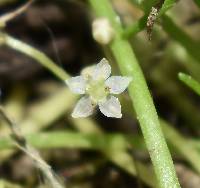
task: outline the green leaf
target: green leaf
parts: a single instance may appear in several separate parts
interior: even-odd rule
[[[194,79],[189,75],[183,73],[179,73],[178,76],[181,81],[189,87],[196,93],[199,95],[200,95],[200,83]]]
[[[200,0],[194,0],[194,1],[199,8],[200,6]]]

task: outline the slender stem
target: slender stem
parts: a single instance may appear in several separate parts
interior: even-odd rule
[[[63,148],[67,148],[87,150],[98,150],[102,152],[108,159],[125,171],[131,175],[136,176],[137,174],[135,167],[135,165],[133,161],[132,156],[127,153],[127,148],[129,148],[128,142],[135,146],[138,145],[138,138],[129,138],[129,136],[118,134],[109,134],[87,133],[80,133],[68,131],[52,131],[54,132],[32,133],[25,136],[27,142],[31,144],[31,146],[41,149]],[[136,163],[142,179],[147,185],[151,187],[155,187],[156,181],[155,183],[155,178],[154,173],[143,164],[138,161],[134,161]],[[15,147],[15,145],[10,137],[0,137],[0,150],[7,149],[11,149]]]
[[[133,36],[144,29],[146,26],[147,16],[148,18],[149,12],[151,7],[155,5],[155,1],[151,1],[145,11],[145,15],[137,21],[129,26],[127,26],[127,27],[123,32],[123,36],[126,38],[132,37]],[[172,7],[173,7],[176,2],[176,0],[165,0],[165,1],[159,13],[158,17],[162,16],[166,11]]]
[[[65,148],[93,150],[97,150],[106,151],[112,154],[112,151],[115,151],[116,157],[110,156],[113,159],[119,156],[126,155],[126,151],[122,152],[120,151],[123,150],[130,149],[130,146],[135,148],[136,150],[145,151],[145,147],[142,138],[139,136],[135,136],[120,134],[110,134],[88,133],[68,131],[55,131],[51,132],[33,133],[28,133],[25,137],[28,143],[29,143],[34,147],[41,149],[60,148]],[[200,144],[199,140],[195,140],[187,139],[180,134],[170,125],[162,119],[160,119],[161,124],[164,131],[167,139],[170,144],[172,150],[175,154],[180,154],[182,158],[180,159],[186,160],[200,175],[200,153],[199,155]],[[0,137],[0,150],[6,149],[10,149],[15,147],[15,145],[10,137]],[[136,175],[136,171],[132,169],[134,169],[134,165],[130,164],[133,162],[131,158],[128,166],[125,164],[120,166],[132,175]],[[119,154],[123,152],[125,154]],[[119,164],[119,159],[117,164]]]
[[[200,83],[193,78],[189,75],[183,73],[179,73],[178,76],[181,81],[189,87],[195,92],[199,95],[200,95]]]
[[[137,21],[126,28],[123,33],[124,38],[128,38],[133,36],[140,32],[141,31],[145,28],[148,15],[147,14],[145,15]]]
[[[35,104],[30,107],[26,117],[25,118],[20,124],[20,128],[23,134],[33,133],[43,129],[47,127],[54,122],[60,117],[65,114],[70,110],[77,98],[74,94],[73,94],[65,87],[63,88],[57,89],[54,95],[53,94],[46,99]],[[9,156],[14,152],[12,151],[7,151],[4,155],[0,155],[0,163],[1,163],[5,160],[7,160]],[[5,135],[9,133],[9,131],[7,127],[3,127],[5,128],[1,128],[0,135],[0,136]]]
[[[199,43],[192,39],[191,37],[175,24],[171,18],[170,16],[164,15],[162,18],[162,25],[165,31],[167,32],[169,36],[175,40],[185,48],[189,53],[192,56],[198,61],[196,62],[200,62],[200,57],[199,50],[200,46]]]
[[[49,58],[43,53],[33,47],[29,46],[29,45],[6,34],[2,33],[0,33],[1,34],[2,34],[3,39],[3,43],[12,48],[15,49],[15,50],[27,55],[32,58],[39,62],[40,64],[49,70],[55,75],[59,78],[64,81],[69,78],[69,76],[63,69],[58,66]]]
[[[173,129],[173,125],[161,118],[159,118],[160,123],[161,125],[166,139],[169,144],[170,150],[173,155],[176,156],[177,154],[181,156],[183,160],[187,161],[193,168],[194,169],[200,174],[200,158],[199,147],[195,144],[191,144],[192,142],[191,140],[185,137],[174,128]],[[135,139],[133,143],[133,141],[128,139],[129,142],[132,143],[134,148],[142,150],[144,147],[140,139],[142,138],[138,137],[137,140],[135,137],[131,139]],[[124,101],[121,105],[125,106],[125,110],[127,114],[135,116],[134,112],[130,103]],[[137,141],[138,143],[138,145],[134,145],[136,144]],[[130,139],[130,134],[129,137]]]
[[[21,127],[24,127],[23,130],[24,133],[29,132],[34,132],[44,127],[54,120],[54,116],[57,117],[58,114],[62,113],[63,109],[62,106],[65,109],[66,104],[63,101],[62,104],[57,103],[63,99],[69,99],[71,105],[76,98],[71,98],[71,93],[67,98],[67,91],[63,91],[59,97],[55,97],[56,102],[52,99],[49,103],[54,104],[54,108],[48,107],[47,106],[51,105],[47,102],[41,106],[36,107],[32,112],[30,116],[34,119],[28,118],[22,122]],[[59,78],[64,81],[70,76],[66,73],[50,60],[47,56],[36,49],[14,38],[3,33],[0,33],[3,35],[2,42],[10,47],[27,55],[38,61],[39,63],[48,69],[52,72]],[[117,158],[112,158],[114,153],[105,153],[110,160],[128,172],[133,175],[137,175],[133,161],[131,156],[126,152],[124,147],[122,150],[117,150],[115,154]],[[151,177],[147,174],[146,174],[140,178],[153,188],[155,184],[154,178],[151,172]],[[96,126],[91,124],[89,120],[84,120],[84,123],[87,124],[86,127],[91,130],[97,130]],[[145,173],[146,171],[145,166],[138,162],[137,161],[137,166],[139,166],[140,173]],[[56,109],[56,113],[52,113],[51,109]],[[55,104],[59,104],[59,108],[55,108]],[[40,124],[39,126],[34,126],[33,123]],[[49,116],[47,115],[49,110],[50,110],[49,114],[55,114]],[[76,145],[73,141],[72,148]],[[6,146],[6,141],[2,143]],[[70,139],[70,136],[64,135]],[[104,140],[101,135],[101,141]],[[83,120],[81,120],[81,124],[83,124]],[[54,146],[57,145],[53,141]],[[7,156],[11,153],[7,153],[6,157]],[[95,136],[95,143],[97,141]],[[123,154],[123,158],[117,156],[122,156]],[[48,143],[52,143],[49,140]],[[105,151],[111,151],[110,149]],[[58,137],[61,138],[57,134]],[[35,115],[34,110],[36,113]],[[55,140],[56,139],[50,139]]]
[[[129,93],[131,98],[139,121],[145,140],[152,161],[159,185],[159,186],[163,188],[176,187],[180,187],[173,164],[169,151],[162,132],[154,104],[145,80],[141,69],[134,54],[130,45],[121,35],[123,31],[122,27],[118,19],[118,15],[114,12],[112,7],[109,1],[105,0],[89,0],[90,3],[96,14],[101,17],[107,17],[111,23],[115,31],[115,37],[110,45],[110,48],[113,54],[116,59],[122,74],[128,76],[132,76],[133,80],[129,87]]]

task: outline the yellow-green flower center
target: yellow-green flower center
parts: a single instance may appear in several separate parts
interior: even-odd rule
[[[91,80],[88,84],[87,88],[86,91],[87,89],[87,94],[89,94],[92,100],[96,103],[99,101],[104,99],[109,93],[107,89],[106,88],[105,84],[105,80]]]

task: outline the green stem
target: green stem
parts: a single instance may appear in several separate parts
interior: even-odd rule
[[[69,78],[69,76],[63,69],[58,66],[49,58],[43,53],[36,49],[23,42],[12,37],[6,34],[2,33],[0,33],[2,35],[4,44],[5,44],[10,47],[24,54],[25,54],[39,62],[40,64],[49,70],[55,75],[59,78],[64,81]]]
[[[141,31],[145,28],[148,15],[149,14],[145,14],[144,16],[137,21],[126,28],[123,33],[124,38],[129,38],[135,35]]]
[[[3,34],[3,42],[10,47],[27,55],[38,61],[39,63],[48,69],[52,72],[59,78],[64,81],[69,77],[66,73],[51,61],[47,56],[36,49],[10,36]],[[60,104],[58,108],[53,108],[49,108],[48,102],[43,105],[39,107],[34,107],[37,109],[32,110],[31,117],[23,121],[21,125],[23,133],[34,132],[50,124],[49,122],[55,121],[55,117],[51,115],[48,117],[48,112],[55,115],[60,114],[60,110],[63,110],[62,105],[66,106],[65,103]],[[103,152],[110,160],[120,167],[128,172],[133,175],[137,175],[135,167],[132,158],[125,150],[125,148],[115,150],[114,158],[111,148]],[[151,187],[155,187],[155,183],[154,179],[155,179],[152,172],[148,173],[144,165],[138,162],[137,163],[138,169],[140,172],[140,174],[146,174],[141,176],[141,179]],[[56,101],[50,99],[50,103],[57,104],[57,102],[67,98],[70,102],[70,105],[75,100],[66,95],[66,91],[62,92],[66,96],[62,96],[56,97]],[[97,130],[96,126],[90,125],[89,121],[85,120],[84,122],[87,123],[87,130]],[[8,157],[12,153],[10,152],[4,154],[4,159]],[[55,147],[56,143],[51,141],[56,139],[52,139],[47,142],[51,145],[52,142]],[[70,139],[70,135],[65,135],[66,137]],[[52,113],[51,109],[54,111],[54,109],[57,111]],[[73,143],[71,147],[74,147],[74,142],[70,142]],[[32,125],[37,123],[39,126]],[[102,143],[102,135],[100,139]],[[43,138],[38,139],[41,141]],[[37,111],[37,114],[33,113]],[[83,122],[81,119],[81,125]],[[59,139],[60,137],[62,135],[59,135]],[[3,143],[6,144],[6,142]],[[95,142],[96,144],[96,139]]]
[[[109,1],[105,0],[89,0],[90,3],[96,14],[100,17],[107,17],[111,23],[115,31],[115,37],[110,45],[110,48],[113,54],[116,59],[120,69],[123,75],[133,77],[133,81],[131,83],[129,87],[129,93],[132,100],[145,140],[152,161],[159,185],[162,188],[176,187],[180,187],[173,164],[169,151],[162,132],[154,104],[149,91],[141,69],[134,54],[130,45],[121,35],[123,31],[121,24],[117,20],[118,15],[114,12],[112,7]]]
[[[192,141],[189,139],[185,137],[174,128],[173,129],[173,125],[161,118],[159,118],[159,120],[161,125],[166,139],[169,144],[170,149],[171,153],[175,156],[179,155],[185,160],[200,174],[200,155],[199,151],[198,151],[200,147],[199,147],[195,144],[191,144]],[[131,144],[133,143],[133,146],[135,149],[139,149],[139,147],[141,151],[144,147],[140,140],[140,138],[141,137],[135,138],[134,143],[133,140],[129,140],[130,136],[129,134],[128,138],[126,135],[126,137]],[[125,109],[124,109],[127,113],[128,114],[135,116],[134,112],[130,103],[123,101],[125,102],[122,103],[124,107],[125,105]],[[135,145],[136,143],[137,141],[139,145]]]
[[[149,12],[151,7],[155,5],[155,1],[151,1],[148,6],[149,7],[145,7],[145,15],[137,21],[129,26],[127,26],[125,30],[123,32],[123,36],[126,38],[132,37],[133,36],[144,29],[146,26],[147,16],[148,18]],[[165,0],[165,1],[159,13],[158,17],[162,16],[164,13],[172,7],[173,7],[176,2],[176,0]]]
[[[96,150],[100,151],[111,161],[129,174],[134,176],[138,175],[136,171],[134,162],[133,161],[132,156],[127,153],[127,149],[129,148],[129,141],[133,147],[138,147],[138,140],[143,141],[140,139],[122,135],[120,134],[112,134],[80,133],[68,131],[54,131],[52,132],[34,133],[26,135],[25,137],[28,143],[37,148],[42,149],[63,148],[89,150]],[[139,161],[135,161],[141,176],[140,177],[147,185],[151,187],[155,187],[156,185],[154,173],[143,164]],[[6,149],[10,149],[15,148],[15,144],[13,142],[12,138],[8,137],[0,137],[0,150]]]
[[[75,101],[77,97],[73,94],[65,87],[64,88],[58,89],[54,95],[53,94],[46,99],[37,103],[37,104],[32,105],[29,109],[27,115],[24,120],[20,123],[20,128],[23,134],[26,134],[36,132],[47,127],[57,120],[62,116],[67,113],[68,110],[73,106]],[[0,163],[1,163],[5,160],[7,160],[9,156],[13,153],[12,151],[8,151],[4,154],[0,153]],[[2,127],[0,133],[0,138],[4,135],[8,135],[9,131],[8,127]]]
[[[128,149],[130,149],[130,146],[138,150],[145,152],[145,147],[143,143],[143,139],[141,137],[121,134],[108,134],[73,132],[75,131],[54,131],[52,132],[32,133],[25,136],[26,140],[34,147],[41,149],[64,148],[78,149],[87,150],[99,150],[103,152],[110,153],[109,158],[110,160],[113,159],[117,160],[116,158],[123,155],[127,160],[126,151]],[[186,160],[200,175],[200,156],[198,151],[200,147],[199,140],[191,140],[185,138],[180,134],[170,125],[164,120],[160,119],[161,124],[164,131],[165,131],[165,135],[168,141],[174,150],[175,154],[181,154],[182,159]],[[0,150],[15,148],[15,144],[11,138],[6,136],[0,138]],[[136,175],[136,171],[132,169],[134,169],[134,165],[130,164],[133,162],[131,158],[129,161],[129,165],[120,165],[123,169],[133,175]],[[118,159],[117,164],[121,164],[119,161],[123,159]],[[110,154],[115,152],[115,156]],[[125,150],[122,152],[120,151]],[[144,170],[148,171],[147,169]]]
[[[199,95],[200,95],[200,83],[194,79],[189,75],[183,73],[179,73],[178,76],[181,81],[189,87],[195,92]]]
[[[184,47],[189,53],[191,55],[198,61],[196,62],[200,62],[200,57],[199,50],[200,46],[198,42],[195,41],[180,28],[176,25],[170,17],[166,15],[165,14],[162,18],[162,25],[164,29],[168,34],[168,35]]]
[[[151,82],[158,88],[162,91],[161,95],[165,95],[174,109],[179,112],[180,117],[184,119],[190,128],[196,130],[200,127],[198,127],[200,120],[199,111],[198,107],[195,106],[197,105],[192,104],[188,97],[182,88],[178,87],[177,86],[177,85],[172,79],[166,70],[170,70],[171,66],[169,66],[170,64],[169,60],[166,60],[161,62],[160,65],[153,69],[150,78]]]

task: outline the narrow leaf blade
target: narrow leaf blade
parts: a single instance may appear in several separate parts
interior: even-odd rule
[[[191,77],[191,76],[184,73],[180,73],[178,74],[179,80],[180,80],[189,87],[196,93],[199,95],[200,95],[200,83]]]

